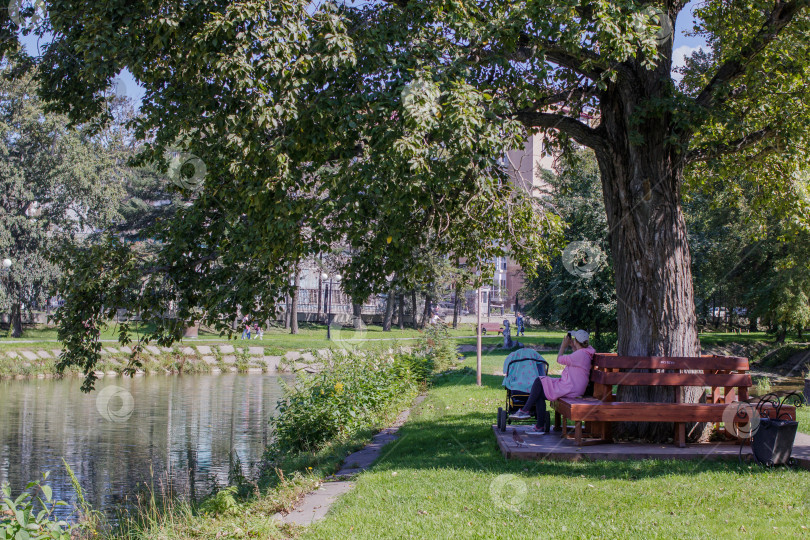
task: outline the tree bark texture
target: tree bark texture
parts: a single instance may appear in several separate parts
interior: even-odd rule
[[[459,316],[460,308],[460,302],[461,292],[460,288],[458,284],[456,284],[456,288],[453,309],[453,320],[452,327],[456,330],[458,327]]]
[[[431,299],[430,295],[425,294],[425,298],[424,307],[419,327],[424,328],[430,317]]]
[[[415,290],[411,291],[412,307],[412,325],[414,329],[419,329],[418,322],[418,317],[417,315],[418,311],[417,298],[417,294]]]
[[[357,330],[361,330],[363,325],[362,320],[362,303],[358,304],[354,303],[352,305],[352,310],[353,314],[352,318],[353,328]]]
[[[394,290],[393,292],[393,287],[389,287],[388,294],[386,300],[384,317],[383,322],[383,332],[389,332],[391,331],[393,315],[394,311],[395,299]]]
[[[690,255],[685,222],[680,203],[680,190],[684,165],[682,157],[671,142],[670,118],[666,115],[651,115],[639,122],[636,115],[643,99],[662,94],[664,81],[659,69],[652,71],[635,70],[636,75],[650,74],[633,83],[618,83],[602,97],[602,126],[605,131],[604,144],[595,148],[601,174],[611,249],[614,262],[617,295],[618,351],[622,356],[697,356],[700,352],[695,312]],[[618,399],[624,401],[674,402],[676,394],[672,388],[619,386]],[[654,440],[663,440],[672,435],[673,424],[648,423],[626,423],[618,427],[617,434]],[[683,388],[683,402],[696,402],[702,389]],[[631,125],[635,125],[644,142],[630,140]]]
[[[404,294],[400,294],[398,298],[398,325],[400,330],[403,330],[405,325],[405,309],[404,311],[405,299]]]
[[[22,337],[23,333],[22,328],[22,311],[20,303],[14,303],[11,307],[10,319],[11,337],[14,338],[18,338]]]

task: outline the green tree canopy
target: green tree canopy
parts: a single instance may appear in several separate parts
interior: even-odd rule
[[[2,203],[0,210],[0,257],[12,259],[12,266],[2,280],[0,291],[0,309],[11,313],[12,335],[19,338],[23,311],[46,306],[62,270],[53,260],[53,252],[65,243],[75,242],[109,224],[117,217],[117,204],[122,194],[123,184],[117,165],[99,138],[82,131],[67,128],[68,121],[65,117],[45,111],[31,77],[20,73],[20,63],[5,61],[0,67],[0,187]]]
[[[602,199],[601,183],[596,161],[591,151],[580,151],[575,157],[562,165],[559,175],[548,173],[545,178],[551,189],[552,203],[564,220],[566,227],[564,236],[566,246],[560,257],[556,258],[551,266],[538,268],[538,275],[526,284],[527,313],[545,325],[560,325],[570,329],[583,328],[593,332],[596,338],[603,332],[616,332],[616,303],[612,261],[607,235],[608,229]]]
[[[360,297],[377,288],[431,238],[448,238],[447,250],[472,260],[488,260],[510,248],[525,269],[544,257],[556,226],[551,213],[506,186],[501,157],[534,130],[542,130],[554,147],[565,149],[573,140],[594,149],[600,171],[616,280],[620,353],[694,355],[698,345],[688,242],[680,200],[685,178],[699,183],[706,175],[732,169],[759,178],[764,204],[781,204],[798,216],[792,183],[784,181],[805,163],[810,90],[805,83],[810,57],[808,0],[757,0],[743,4],[707,0],[696,9],[695,33],[706,38],[712,50],[692,57],[679,84],[671,78],[673,29],[686,1],[540,1],[530,2],[398,0],[357,4],[328,1],[315,5],[294,0],[111,1],[100,3],[54,0],[40,30],[53,37],[41,61],[40,93],[77,122],[94,122],[106,115],[104,91],[126,66],[147,91],[136,133],[147,142],[145,159],[164,160],[167,149],[196,155],[207,171],[192,204],[157,235],[165,247],[151,271],[172,277],[185,316],[199,306],[213,320],[240,307],[268,312],[284,286],[280,280],[301,257],[342,241],[355,253],[345,271],[348,290]],[[120,262],[135,272],[138,266],[122,255]]]

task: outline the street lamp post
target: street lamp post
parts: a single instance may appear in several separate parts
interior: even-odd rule
[[[338,274],[338,275],[331,276],[324,272],[321,276],[323,281],[325,282],[325,298],[327,321],[327,340],[331,340],[331,324],[332,320],[331,297],[333,292],[332,279],[338,282],[341,280],[342,276]]]

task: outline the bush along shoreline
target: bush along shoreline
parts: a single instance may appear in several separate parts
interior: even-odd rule
[[[140,497],[136,508],[129,509],[116,524],[95,521],[91,526],[80,523],[73,532],[81,531],[80,537],[105,537],[139,539],[249,537],[275,538],[288,536],[290,531],[273,519],[274,514],[290,512],[298,500],[321,484],[326,477],[336,472],[347,455],[365,445],[376,432],[392,423],[399,413],[408,408],[418,394],[425,392],[436,374],[447,371],[461,360],[445,327],[437,326],[426,329],[415,348],[410,352],[350,351],[334,353],[316,374],[299,373],[294,381],[287,384],[276,415],[270,420],[274,434],[256,479],[231,478],[228,486],[219,489],[199,503],[178,499],[162,499],[154,494]]]

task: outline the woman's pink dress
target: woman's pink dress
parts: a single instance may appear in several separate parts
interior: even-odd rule
[[[560,356],[557,361],[565,367],[560,378],[540,377],[547,400],[552,401],[562,397],[579,397],[584,393],[588,385],[592,358],[595,353],[595,349],[589,346],[567,355]]]

